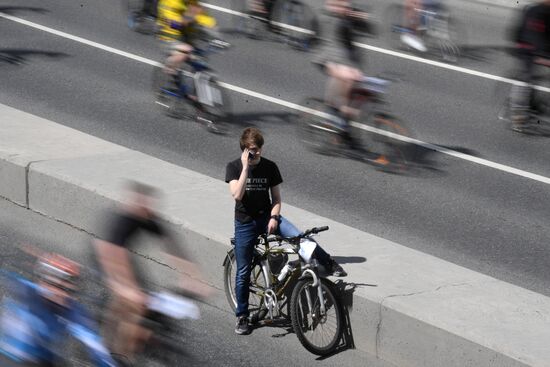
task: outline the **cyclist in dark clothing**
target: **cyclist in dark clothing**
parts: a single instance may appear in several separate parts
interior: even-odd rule
[[[111,329],[105,334],[113,338],[112,345],[112,350],[127,357],[131,360],[139,346],[148,339],[150,332],[140,324],[146,309],[148,297],[144,292],[143,281],[138,272],[134,271],[130,258],[130,250],[135,242],[135,236],[141,232],[149,232],[162,238],[174,267],[182,270],[189,275],[184,276],[183,288],[199,297],[207,295],[207,289],[198,281],[192,281],[191,279],[200,279],[198,270],[194,264],[187,261],[175,238],[154,212],[155,188],[139,183],[132,183],[126,204],[118,211],[112,214],[109,228],[103,239],[96,241],[96,251],[113,295],[108,316],[112,322]]]
[[[532,91],[531,85],[534,69],[536,65],[550,66],[549,60],[550,56],[550,1],[546,0],[539,3],[526,7],[512,33],[512,40],[515,44],[516,50],[516,54],[519,60],[520,68],[520,72],[519,79],[526,84],[516,84],[511,87],[510,100],[511,117],[514,130],[521,131],[523,126],[527,121]]]
[[[253,252],[258,236],[264,233],[278,233],[285,237],[292,237],[302,233],[294,225],[280,215],[281,209],[281,203],[280,185],[283,181],[277,165],[272,161],[261,156],[261,151],[264,141],[260,131],[255,128],[246,128],[243,133],[240,142],[242,153],[240,158],[227,164],[225,181],[229,184],[231,193],[235,201],[235,251],[237,266],[235,286],[236,290],[237,306],[236,312],[237,322],[235,330],[237,334],[250,334],[248,307],[249,287]],[[320,246],[316,246],[313,256],[334,276],[346,276],[346,272]]]
[[[363,61],[361,57],[361,52],[355,44],[357,40],[357,34],[359,30],[368,28],[366,21],[368,14],[362,11],[357,11],[349,0],[326,0],[325,6],[329,13],[338,18],[335,30],[335,37],[327,43],[313,59],[313,63],[319,65],[328,77],[325,92],[325,103],[334,111],[334,115],[344,117],[335,120],[342,131],[342,135],[352,148],[357,147],[351,138],[348,119],[358,117],[359,111],[350,106],[350,96],[353,85],[364,77],[363,70]]]

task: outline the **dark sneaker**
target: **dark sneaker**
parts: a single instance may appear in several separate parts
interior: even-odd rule
[[[251,331],[248,318],[245,316],[241,316],[237,318],[237,321],[235,329],[235,333],[239,334],[240,335],[246,335],[250,333]]]
[[[339,277],[343,277],[347,276],[347,272],[343,269],[341,265],[338,264],[335,260],[331,260],[331,267],[330,272],[332,276]]]

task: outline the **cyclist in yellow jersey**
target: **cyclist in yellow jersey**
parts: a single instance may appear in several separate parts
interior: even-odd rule
[[[203,8],[197,0],[159,0],[158,4],[157,19],[157,23],[160,29],[158,36],[163,45],[163,49],[166,56],[165,67],[170,71],[174,71],[187,60],[189,54],[193,49],[193,37],[195,32],[192,25],[197,24],[211,28],[216,24],[215,19],[207,15]]]

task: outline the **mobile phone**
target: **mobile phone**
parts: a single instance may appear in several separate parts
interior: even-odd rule
[[[251,152],[249,152],[248,155],[249,160],[254,160],[255,158],[255,154]]]

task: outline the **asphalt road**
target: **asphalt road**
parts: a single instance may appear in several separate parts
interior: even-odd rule
[[[180,342],[185,353],[178,365],[195,366],[256,366],[260,363],[266,366],[353,366],[366,365],[374,367],[385,367],[382,362],[372,357],[354,350],[345,350],[331,357],[320,359],[303,349],[295,335],[283,327],[266,327],[255,329],[250,336],[237,336],[234,332],[234,316],[230,312],[222,290],[217,290],[212,298],[200,304],[201,320],[177,322],[181,332]],[[92,239],[89,235],[71,227],[17,206],[4,200],[0,200],[0,268],[19,271],[24,270],[22,253],[15,249],[15,244],[30,243],[43,250],[60,253],[88,267],[94,266],[93,254],[90,247]],[[81,301],[87,305],[98,318],[105,314],[101,305],[105,303],[107,295],[104,286],[83,276],[82,282]],[[2,298],[6,293],[6,281],[0,281],[0,294]],[[144,367],[156,366],[151,360],[148,364],[139,364]],[[140,259],[154,267],[151,260]],[[147,255],[160,255],[152,252]],[[220,276],[223,269],[219,266]],[[84,270],[84,275],[90,274]]]
[[[390,175],[358,162],[340,158],[318,156],[305,150],[297,139],[291,109],[237,93],[231,93],[237,124],[233,135],[222,137],[210,134],[198,124],[170,119],[159,114],[149,92],[153,66],[1,18],[0,72],[2,76],[0,102],[220,179],[224,177],[225,163],[239,154],[237,135],[239,128],[252,124],[261,127],[266,137],[265,156],[278,162],[284,179],[283,198],[286,202],[444,259],[548,295],[550,279],[547,218],[550,214],[548,184],[460,159],[427,151],[423,168],[415,168],[405,175]],[[548,142],[546,138],[522,136],[508,131],[495,117],[500,106],[494,97],[496,82],[486,78],[375,52],[367,52],[367,72],[372,75],[385,71],[398,71],[405,77],[391,89],[392,110],[402,117],[416,138],[491,161],[548,177],[550,173]],[[235,46],[225,53],[214,57],[212,63],[225,82],[298,104],[305,96],[320,95],[324,85],[324,76],[310,65],[310,55],[273,42],[255,42],[229,34],[227,38]],[[128,31],[119,2],[114,0],[46,1],[29,1],[23,7],[19,1],[5,1],[0,11],[153,60],[161,60],[155,39]],[[468,32],[467,43],[474,46],[458,66],[504,76],[514,63],[502,49],[506,44],[501,36],[511,16],[508,10],[469,5],[457,10]],[[216,12],[223,29],[230,23],[228,17]],[[373,45],[384,46],[384,39],[364,40]],[[229,1],[221,0],[217,4],[228,5]]]

